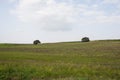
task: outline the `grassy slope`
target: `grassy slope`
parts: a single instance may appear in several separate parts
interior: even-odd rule
[[[0,80],[47,80],[119,80],[120,78],[120,43],[119,39],[118,41],[111,40],[113,41],[95,41],[87,43],[74,42],[66,43],[60,43],[48,44],[36,45],[38,46],[32,45],[27,45],[7,44],[0,44]]]

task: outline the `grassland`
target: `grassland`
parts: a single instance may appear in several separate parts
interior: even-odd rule
[[[85,43],[77,42],[58,43],[44,44],[39,45],[25,44],[0,44],[0,80],[120,80],[120,41],[118,40],[116,41],[113,40],[109,41],[94,41]]]

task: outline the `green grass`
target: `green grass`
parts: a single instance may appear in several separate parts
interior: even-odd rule
[[[48,44],[37,45],[25,44],[0,44],[0,80],[119,80],[120,78],[120,41],[118,40],[116,41],[112,40],[110,41],[94,41],[85,43],[77,42],[54,43]]]

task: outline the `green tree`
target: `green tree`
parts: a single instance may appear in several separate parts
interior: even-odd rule
[[[90,42],[89,37],[83,37],[81,41],[84,42],[89,42],[89,40]]]
[[[36,45],[42,43],[38,40],[36,40],[32,42],[34,43],[32,44]]]

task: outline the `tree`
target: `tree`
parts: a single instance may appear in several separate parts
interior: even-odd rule
[[[32,44],[36,45],[42,43],[38,40],[36,40],[32,42],[34,43]]]
[[[90,41],[88,37],[83,37],[81,41],[84,42],[89,42]]]

